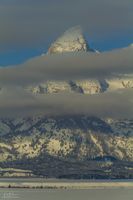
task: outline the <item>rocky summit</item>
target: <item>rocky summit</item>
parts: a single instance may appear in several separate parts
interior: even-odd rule
[[[80,27],[74,27],[68,30],[52,44],[48,50],[48,53],[52,54],[55,53],[73,52],[82,51],[94,51],[89,47],[88,43],[87,43],[85,38]]]
[[[44,116],[12,119],[0,119],[0,172],[1,177],[18,176],[37,176],[63,178],[114,178],[133,178],[133,120],[123,119],[125,120],[108,118],[101,119],[95,116],[72,115],[74,116],[42,117]],[[121,88],[133,88],[133,79],[131,75],[131,78],[123,78],[107,80],[93,80],[89,79],[85,80],[53,81],[42,82],[41,84],[35,86],[29,85],[26,89],[34,95],[40,94],[45,95],[51,93],[58,93],[62,92],[71,93],[78,93],[91,95],[97,93],[102,93],[111,90],[115,90]],[[92,53],[99,53],[98,51],[91,49],[79,27],[75,27],[68,30],[52,44],[48,50],[48,54],[60,53],[67,52],[84,51]]]

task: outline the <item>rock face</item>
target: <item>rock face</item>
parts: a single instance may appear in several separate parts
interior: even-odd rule
[[[73,93],[90,94],[94,94],[106,91],[107,87],[108,87],[108,83],[104,80],[98,81],[100,80],[94,80],[88,79],[90,80],[86,80],[82,81],[83,80],[77,81],[72,81],[72,80],[68,82],[66,81],[51,81],[45,82],[36,86],[36,87],[29,86],[28,89],[29,90],[34,94],[48,94],[64,92]]]
[[[91,50],[84,37],[81,29],[79,28],[81,27],[74,27],[68,30],[60,37],[51,45],[48,51],[49,54],[58,53],[69,52],[86,51],[94,51],[92,50]]]
[[[126,88],[124,89],[129,88],[133,88],[133,75],[131,75],[131,76],[127,78],[123,78],[115,79],[107,80],[107,82],[109,86],[108,90],[109,89],[110,90],[115,90],[120,89],[124,88],[122,89]]]
[[[65,178],[133,178],[133,120],[128,120],[100,119],[95,116],[68,116],[64,117],[48,118],[41,117],[37,117],[14,119],[0,119],[0,135],[2,136],[0,139],[0,166],[4,173],[1,171],[1,176],[5,174],[5,169],[13,167],[9,174],[13,171],[18,169],[30,171],[30,174],[52,177]],[[128,79],[96,80],[87,79],[89,80],[63,81],[50,81],[39,84],[36,87],[30,86],[27,89],[34,94],[60,93],[60,92],[90,94],[88,95],[104,92],[108,90],[115,90],[119,88],[133,88],[132,75],[130,79]],[[63,33],[65,34],[55,41],[48,50],[48,54],[78,51],[96,52],[90,48],[85,39],[80,29],[78,28],[73,28]]]

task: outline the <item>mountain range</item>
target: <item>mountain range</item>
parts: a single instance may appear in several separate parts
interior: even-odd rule
[[[12,119],[4,118],[0,118],[0,170],[1,176],[39,176],[61,178],[133,178],[133,119],[127,119],[99,118],[98,116],[76,115],[72,115],[48,117],[39,116],[16,118]],[[111,79],[91,79],[79,80],[45,81],[39,84],[26,86],[25,90],[34,95],[40,94],[44,95],[57,93],[61,94],[64,92],[68,94],[76,93],[84,95],[90,95],[102,93],[109,91],[114,91],[118,89],[122,89],[133,88],[133,77],[131,74],[130,78],[123,77]],[[67,31],[52,44],[48,50],[47,55],[58,54],[62,54],[65,52],[87,52],[91,54],[100,54],[99,50],[92,49],[87,42],[81,30],[78,28],[72,28]]]

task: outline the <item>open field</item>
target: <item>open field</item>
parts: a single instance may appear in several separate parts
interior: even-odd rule
[[[90,180],[77,180],[79,181],[71,180],[69,182],[69,180],[43,179],[10,179],[6,178],[0,180],[0,188],[33,188],[52,189],[91,189],[116,188],[132,188],[133,190],[133,182],[132,180],[128,181],[127,179],[127,181],[121,180],[123,181],[116,180],[112,181],[98,180],[100,181]]]

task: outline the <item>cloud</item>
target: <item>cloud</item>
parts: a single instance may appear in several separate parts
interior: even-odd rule
[[[1,0],[0,3],[0,45],[0,50],[16,48],[35,47],[45,46],[47,41],[55,39],[59,35],[68,28],[75,25],[80,24],[83,28],[91,37],[95,38],[108,38],[113,35],[117,36],[122,35],[124,36],[129,33],[132,34],[133,32],[133,1],[131,0],[91,0],[51,0],[14,0]]]
[[[34,95],[21,88],[4,88],[0,93],[0,118],[7,117],[12,117],[10,118],[19,117],[30,117],[43,115],[45,117],[65,116],[82,115],[95,116],[105,118],[103,117],[108,117],[121,119],[125,118],[132,119],[133,115],[133,90],[128,89],[126,90],[120,90],[113,92],[108,92],[99,94],[91,95],[69,94],[64,93],[60,94],[35,95]]]
[[[49,55],[40,56],[30,60],[23,64],[15,67],[0,68],[0,86],[2,87],[6,85],[21,85],[23,86],[35,84],[49,80],[73,80],[93,78],[98,78],[96,79],[105,78],[109,78],[126,74],[133,74],[133,61],[132,57],[133,53],[133,48],[131,45],[130,47],[123,49],[116,50],[99,54],[95,53],[80,52]]]
[[[94,78],[95,79],[119,76],[121,76],[133,74],[133,61],[132,57],[133,53],[133,48],[131,45],[130,47],[102,53],[99,54],[95,53],[79,52],[49,55],[40,56],[30,60],[21,65],[12,67],[0,68],[0,118],[6,117],[29,117],[42,115],[46,117],[62,116],[83,115],[95,116],[103,118],[109,117],[121,119],[124,118],[132,119],[133,115],[133,89],[129,90],[127,89],[123,90],[119,90],[112,92],[107,92],[99,94],[93,95],[68,94],[64,93],[56,94],[39,95],[34,95],[23,88],[25,88],[30,85],[35,85],[41,82],[44,82],[50,80],[73,80]]]

